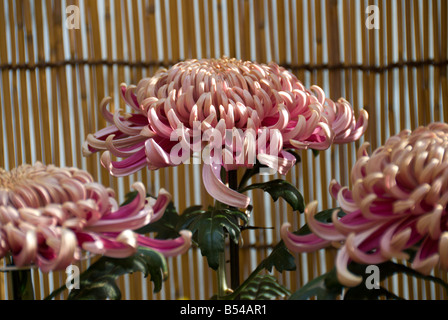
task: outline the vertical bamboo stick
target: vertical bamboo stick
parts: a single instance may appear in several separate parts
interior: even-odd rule
[[[32,110],[33,115],[33,119],[34,133],[32,133],[34,140],[31,136],[29,140],[34,141],[35,145],[35,150],[36,154],[35,156],[38,161],[42,161],[42,146],[40,130],[41,126],[40,115],[40,109],[38,103],[37,85],[36,78],[36,71],[33,67],[29,71],[29,76],[31,88]],[[35,64],[35,58],[33,38],[34,38],[33,31],[32,20],[29,6],[25,5],[23,7],[23,16],[25,24],[26,34],[26,39],[28,58],[28,62],[31,66]]]
[[[100,35],[101,36],[99,25],[98,8],[98,3],[95,1],[86,1],[86,10],[90,19],[90,26],[91,30],[90,34],[91,48],[89,59],[90,62],[97,60],[97,61],[102,59],[101,41]],[[95,103],[94,105],[98,105],[105,95],[104,92],[104,85],[103,66],[91,66],[91,74],[95,76],[90,78],[95,80],[95,90],[93,96]],[[102,169],[99,174],[101,175],[101,183],[107,186],[114,186],[106,169]],[[96,126],[95,131],[106,126],[106,124],[104,119],[97,113]]]
[[[83,97],[83,91],[84,89],[83,108],[84,122],[88,124],[86,134],[96,132],[95,116],[98,112],[95,108],[94,76],[93,67],[87,64],[87,73],[86,80],[88,77],[90,86],[89,88],[83,87],[83,82],[81,82],[81,93]],[[83,56],[82,46],[85,45],[87,53],[85,58],[88,62],[92,51],[91,30],[91,21],[88,8],[87,7],[87,3],[84,3],[84,12],[86,24],[84,27],[85,29],[85,34],[86,42],[84,45],[80,33],[77,39],[78,56]],[[99,156],[95,153],[89,157],[89,161],[87,167],[95,180],[99,180],[98,164]],[[80,76],[83,71],[80,67]],[[87,101],[88,94],[90,99]]]
[[[172,57],[172,61],[173,63],[177,62],[180,58],[179,34],[178,8],[177,1],[175,0],[170,0],[169,4],[170,8],[170,12],[171,34],[171,39]]]
[[[418,116],[418,125],[424,125],[428,123],[428,121],[426,118],[426,114],[423,99],[424,94],[422,86],[424,78],[423,80],[422,69],[420,66],[416,68],[416,76],[415,81],[417,90]],[[413,10],[412,14],[413,16],[413,20],[414,34],[413,41],[415,52],[415,57],[416,61],[421,61],[422,57],[421,47],[420,26],[419,12],[420,10],[419,6],[418,1],[413,1]]]
[[[10,96],[10,79],[8,71],[3,70],[1,71],[3,91],[2,89],[3,96],[5,119],[5,129],[8,136],[7,143],[4,147],[8,149],[8,159],[5,159],[5,162],[9,168],[14,167],[16,163],[16,154],[18,154],[18,150],[16,150],[14,140],[10,135],[13,131],[13,123],[12,106],[12,102]],[[4,10],[3,4],[0,8],[0,36],[2,39],[6,39],[6,32],[7,28],[6,23],[7,21]],[[5,46],[0,46],[0,64],[8,64],[7,47]]]
[[[163,64],[168,65],[169,56],[168,47],[168,40],[167,25],[165,2],[164,0],[160,1],[159,0],[161,15],[160,13],[161,23],[162,38],[163,58]]]
[[[448,21],[448,5],[447,1],[441,1],[441,20],[440,18],[441,25],[440,32],[441,32],[440,36],[441,42],[441,60],[448,60]],[[442,65],[440,72],[442,93],[442,99],[444,108],[443,109],[444,121],[448,123],[448,108],[446,107],[448,104],[448,78],[447,80],[448,66],[443,67]]]
[[[351,29],[350,36],[346,36],[350,38],[351,50],[350,52],[351,56],[350,64],[354,65],[357,64],[357,55],[359,48],[355,30],[356,32],[357,28],[355,11],[356,13],[355,0],[350,0],[350,21]],[[356,111],[365,107],[361,102],[359,97],[358,90],[358,85],[359,75],[358,71],[354,67],[351,71],[352,75],[353,97],[353,105]],[[358,140],[355,144],[355,148],[358,148],[360,144]],[[349,179],[349,186],[352,180]],[[355,112],[356,115],[359,112]],[[362,52],[362,46],[361,49]]]
[[[411,123],[411,129],[415,129],[417,124],[416,118],[414,110],[414,91],[412,87],[414,83],[413,76],[413,68],[407,68],[408,78],[408,82],[409,104],[409,111]],[[406,57],[407,61],[412,61],[412,43],[411,32],[410,27],[407,27],[405,35],[406,39]],[[405,22],[407,26],[411,25],[411,6],[410,1],[405,1]]]
[[[351,14],[350,2],[343,2],[343,10],[344,16],[343,20],[344,48],[344,58],[343,65],[346,66],[356,63],[356,49],[355,42],[351,42],[351,34],[355,34],[355,26],[351,24]],[[355,112],[355,116],[358,116],[358,108],[359,108],[357,100],[357,72],[353,68],[350,70],[341,71],[345,76],[345,97],[352,105]],[[345,179],[345,185],[351,186],[350,171],[352,167],[354,159],[352,157],[352,149],[356,147],[356,142],[343,146],[343,154],[340,153],[340,163],[347,163],[348,173],[346,173],[348,179]],[[334,178],[336,169],[334,162],[331,162],[331,169],[333,174],[330,178]],[[331,198],[331,207],[335,207],[335,199]],[[346,13],[348,16],[344,17]]]
[[[250,8],[248,0],[241,0],[239,8],[239,17],[240,37],[241,59],[245,60],[249,60],[251,51],[250,47],[251,43],[250,38]]]
[[[19,103],[18,76],[20,74],[20,70],[14,70],[12,73],[12,83],[11,81],[13,99],[14,103],[14,118],[11,118],[11,121],[14,121],[15,127],[15,131],[16,137],[21,137],[15,140],[16,146],[16,152],[17,154],[16,163],[10,165],[14,167],[21,164],[25,161],[22,148],[22,140],[21,119],[22,109]],[[16,55],[16,29],[14,11],[14,2],[9,0],[9,14],[10,28],[11,50],[11,65],[14,66],[19,63],[18,58]]]
[[[219,48],[219,54],[218,58],[223,56],[224,50],[224,36],[223,17],[223,0],[217,0],[217,8],[218,22],[217,20],[218,26],[218,34],[219,42],[218,40]]]
[[[394,70],[388,70],[387,73],[387,85],[388,83],[387,91],[388,95],[387,104],[389,123],[389,131],[390,135],[398,134],[395,124],[396,115],[395,115],[394,96],[397,93],[394,89]],[[395,43],[393,37],[393,30],[394,30],[392,22],[394,19],[394,13],[392,10],[392,1],[388,1],[386,4],[387,36],[387,65],[394,63],[393,56],[393,51]]]
[[[207,12],[208,20],[208,44],[210,52],[210,57],[213,58],[217,58],[217,54],[215,48],[215,41],[216,43],[214,28],[215,28],[216,22],[214,19],[214,12],[216,8],[214,8],[214,1],[209,1],[207,2],[208,8]],[[200,34],[204,33],[205,35],[205,31]],[[205,21],[205,16],[204,18],[204,23]],[[203,54],[205,55],[205,51]]]
[[[184,40],[185,58],[192,58],[197,56],[196,43],[195,31],[194,14],[194,10],[192,2],[182,2],[182,16],[184,35]]]
[[[269,28],[270,49],[271,59],[273,61],[277,61],[278,58],[276,54],[276,39],[277,39],[276,35],[274,31],[274,26],[273,5],[273,1],[271,0],[266,0],[267,2],[267,9]]]
[[[425,125],[429,124],[432,120],[431,115],[431,107],[434,112],[434,107],[431,103],[430,100],[429,65],[425,65],[422,70],[423,76],[422,87],[423,94],[422,101],[423,105],[420,105],[419,108],[423,108],[425,115]],[[423,39],[423,61],[427,61],[430,60],[429,52],[430,48],[429,41],[430,36],[429,33],[429,1],[423,1],[423,19],[422,23],[423,27],[422,33]]]
[[[31,144],[30,121],[30,117],[28,109],[28,94],[27,73],[25,69],[21,69],[16,71],[20,79],[20,82],[18,90],[20,94],[20,114],[16,114],[15,116],[22,119],[22,123],[19,130],[23,132],[24,141],[22,141],[23,146],[22,147],[25,152],[25,157],[24,161],[27,163],[31,163]],[[23,9],[23,3],[16,4],[16,24],[17,34],[18,62],[20,64],[26,64],[25,49],[25,40],[23,14],[22,7]]]
[[[440,30],[441,38],[441,59],[446,61],[448,58],[448,21],[448,5],[447,1],[441,1],[441,20],[440,18],[441,26]],[[442,106],[443,110],[444,122],[448,122],[448,79],[447,81],[448,66],[444,65],[446,66],[441,66],[440,75],[441,79],[442,97]],[[442,279],[446,282],[448,277],[447,272],[442,272]],[[448,294],[443,290],[443,299],[448,299]]]
[[[386,88],[385,84],[386,80],[386,71],[383,69],[378,76],[379,78],[379,91],[380,91],[378,104],[381,111],[380,118],[380,139],[379,144],[383,144],[386,138],[387,124],[387,115],[385,103],[386,97]],[[382,22],[384,21],[384,13],[387,17],[387,12],[383,5],[382,1],[380,1],[378,6],[380,14],[380,29],[375,31],[378,38],[378,46],[379,64],[380,68],[385,66],[385,57],[384,34],[383,29],[390,27]]]
[[[76,66],[71,66],[71,77],[70,84],[72,88],[74,121],[75,141],[76,146],[79,146],[75,150],[75,155],[76,163],[73,165],[80,168],[82,163],[82,158],[81,147],[84,140],[82,136],[79,128],[81,127],[80,118],[79,114],[80,104],[78,100],[78,89],[76,72],[77,68]],[[69,39],[70,47],[69,45],[70,55],[70,59],[75,59],[76,55],[75,38],[75,34],[80,31],[74,29],[69,29]],[[67,5],[76,5],[76,1],[70,0],[72,1],[67,1]]]
[[[60,97],[59,101],[61,110],[60,116],[62,117],[62,122],[63,128],[62,128],[64,147],[65,165],[69,166],[73,166],[73,158],[72,151],[70,147],[72,143],[71,134],[70,113],[68,101],[67,80],[66,71],[64,66],[57,67],[57,74],[59,86]],[[54,6],[53,15],[53,22],[55,42],[56,58],[57,61],[61,61],[65,60],[63,42],[62,18],[61,14],[62,10],[60,2],[56,2]]]
[[[197,57],[206,58],[213,57],[214,53],[214,51],[212,56],[212,50],[214,50],[213,46],[210,41],[207,40],[207,33],[205,32],[206,24],[206,16],[208,16],[208,10],[206,14],[205,9],[205,4],[207,3],[210,8],[210,3],[206,1],[202,0],[198,0],[198,8],[199,20],[198,22],[201,27],[200,28],[201,32],[200,33],[200,38],[196,40],[200,41],[201,54],[199,57],[199,52]],[[210,46],[209,52],[207,52],[207,47]]]
[[[154,0],[146,1],[148,0],[143,0],[142,6],[145,6],[144,13],[145,13],[143,23],[144,28],[143,33],[144,40],[145,46],[145,53],[147,57],[148,62],[157,62],[159,58],[157,50],[156,34],[155,15],[155,5]],[[149,279],[146,280],[147,288],[147,295],[149,300],[155,299],[155,294],[153,293],[153,289],[152,284]],[[151,181],[149,188],[154,189],[154,173],[150,172],[148,174],[149,177],[148,182]],[[155,70],[151,67],[147,69],[148,76],[152,76]]]
[[[372,106],[373,105],[370,100],[369,89],[370,84],[369,81],[369,76],[368,71],[362,70],[362,82],[363,86],[362,90],[363,94],[363,105],[364,109],[368,112],[370,117],[369,122],[375,124],[375,119],[371,115],[375,112]],[[360,48],[362,55],[362,65],[367,65],[369,62],[368,57],[367,28],[362,27],[362,21],[361,24],[360,30],[361,36],[361,43]],[[374,126],[370,125],[365,134],[365,140],[372,142],[372,135],[374,135]],[[359,15],[363,18],[365,14],[365,7],[360,4],[360,8]],[[376,146],[372,145],[372,149]]]
[[[137,2],[127,2],[125,8],[132,4],[132,15],[133,27],[132,32],[134,40],[131,47],[130,47],[134,53],[135,62],[142,62],[142,51],[141,44],[142,42],[141,37],[142,33],[140,29],[140,16],[138,7]],[[132,81],[135,85],[142,79],[143,75],[143,71],[141,67],[136,67],[131,71],[134,76]],[[164,60],[167,65],[168,61],[168,44],[166,44],[166,50],[164,55],[166,56],[166,60]],[[162,22],[164,19],[166,26],[166,17],[164,9],[162,12],[162,17],[165,17],[165,19],[162,18]],[[165,3],[162,0],[161,3]],[[145,170],[141,173],[146,172]]]
[[[265,27],[264,6],[261,0],[260,3],[255,5],[254,8],[255,31],[256,51],[256,56],[257,62],[262,63],[266,63],[266,54]]]
[[[328,59],[328,64],[332,66],[341,63],[340,50],[340,32],[338,24],[338,1],[327,0],[325,4],[326,8],[326,20]],[[324,152],[320,152],[319,156],[320,160],[321,185],[322,203],[322,208],[331,208],[328,199],[328,189],[326,169],[326,164],[329,160],[332,165],[330,166],[330,177],[333,178],[336,170],[334,165],[336,156],[333,147],[331,150],[330,160]],[[329,70],[330,96],[334,100],[335,100],[342,96],[341,80],[342,78],[342,70]],[[332,269],[334,265],[334,250],[329,249],[326,250],[325,261],[326,270],[328,271]],[[338,146],[340,163],[347,163],[347,146]],[[340,171],[341,181],[343,185],[347,184],[346,177],[345,166],[341,166],[336,169]]]
[[[0,274],[0,299],[2,300],[6,300],[6,293],[9,291],[5,290],[5,283],[6,285],[8,281],[8,277],[7,273],[3,272],[1,273]],[[6,260],[2,259],[0,261],[0,266],[3,266],[5,262],[4,261]],[[1,107],[1,102],[0,105]],[[1,117],[0,119],[1,121]]]
[[[296,61],[296,65],[301,65],[305,64],[304,45],[304,20],[302,17],[304,16],[303,3],[302,1],[296,1],[296,18],[294,19],[296,22],[296,33],[297,51],[297,55],[295,58],[293,57],[292,61]],[[308,160],[305,154],[305,152],[301,152],[301,162],[296,165],[296,180],[298,185],[300,182],[300,176],[302,176],[303,182],[303,195],[305,203],[308,203],[309,199],[310,199],[308,191],[308,169]],[[298,278],[295,284],[298,282],[300,285],[304,285],[304,277],[302,263],[302,258],[301,254],[296,254],[295,257],[296,258],[297,270],[291,273],[291,278]],[[298,69],[295,74],[302,83],[305,86],[305,73],[303,69]]]
[[[403,15],[404,17],[402,6],[402,2],[397,0],[397,22],[398,28],[397,32],[398,38],[398,62],[401,63],[404,61],[404,39],[403,34],[404,36],[403,25]],[[399,96],[400,106],[400,130],[403,130],[405,127],[406,112],[405,107],[405,97],[404,88],[405,88],[404,84],[405,78],[404,73],[404,69],[402,66],[399,70],[399,84],[398,88],[400,97]]]
[[[433,32],[432,36],[433,38],[433,42],[434,62],[439,64],[440,60],[440,50],[439,27],[439,20],[438,13],[440,9],[438,7],[438,1],[432,1],[432,22],[433,20],[432,28]],[[435,65],[434,70],[434,74],[433,78],[434,84],[433,88],[434,92],[434,121],[441,121],[440,94],[440,67]]]
[[[309,161],[308,151],[302,152],[303,173],[304,195],[304,199],[305,203],[309,203],[310,201],[315,200],[315,193],[311,189],[310,185],[310,181],[315,181],[314,180],[314,175],[313,160]],[[308,38],[309,42],[304,44],[304,48],[308,48],[309,56],[309,64],[311,65],[316,64],[316,58],[314,52],[316,44],[313,40],[314,20],[316,20],[312,18],[308,18]],[[313,270],[312,254],[306,254],[306,260],[308,273],[307,276],[308,279],[312,279],[314,275]],[[314,17],[311,2],[308,2],[308,8],[307,13],[308,17]],[[311,71],[311,82],[314,82],[313,75],[313,71]],[[304,273],[303,268],[298,272]],[[306,219],[304,223],[307,223]],[[315,183],[313,182],[313,186]]]
[[[289,31],[288,29],[289,34],[288,41],[290,44],[290,62],[291,66],[297,66],[298,62],[298,45],[297,41],[298,33],[295,38],[294,34],[296,33],[296,25],[298,22],[298,18],[296,15],[298,9],[297,8],[300,4],[297,3],[297,1],[287,1],[287,11],[289,18]],[[296,9],[294,11],[294,7],[295,5]]]
[[[139,27],[138,17],[133,14],[136,9],[137,3],[135,2],[128,2],[126,1],[122,3],[124,23],[123,31],[125,31],[127,41],[128,55],[128,61],[139,61],[140,50],[140,46],[139,35],[136,31]],[[128,274],[129,286],[129,299],[132,300],[138,299],[141,292],[140,274],[136,273]],[[140,68],[132,67],[130,70],[130,82],[133,84],[138,82],[141,77],[142,71]],[[138,174],[134,174],[129,177],[128,181],[133,178],[134,182]],[[130,12],[132,12],[132,17],[130,17]],[[131,19],[133,28],[131,28]],[[121,291],[124,292],[124,286]],[[128,7],[131,6],[131,9]],[[124,285],[123,283],[120,285]]]
[[[296,32],[297,36],[296,35],[297,53],[297,65],[302,65],[305,63],[304,52],[305,52],[304,45],[304,28],[305,28],[303,16],[305,15],[303,7],[303,1],[297,0],[296,3],[296,19],[295,19],[297,26]],[[301,69],[297,71],[297,75],[300,81],[304,84],[305,76],[305,70]]]
[[[149,3],[146,11],[148,15],[147,14],[147,19],[144,20],[147,21],[147,27],[149,27],[144,29],[149,31],[149,42],[150,48],[151,50],[149,52],[151,61],[157,61],[159,60],[157,48],[156,30],[155,19],[155,5],[154,0],[149,0]],[[188,32],[187,28],[185,28],[185,21],[183,16],[184,26],[184,32]],[[185,42],[184,45],[185,47]]]
[[[315,19],[316,59],[316,65],[324,65],[323,43],[323,31],[327,26],[329,17],[326,14],[326,19],[323,19],[322,13],[325,8],[322,8],[322,2],[318,1],[315,4]],[[323,191],[318,190],[317,177],[317,170],[319,170],[321,174],[321,186],[325,186],[326,176],[325,163],[326,156],[324,152],[320,152],[318,157],[313,157],[313,178],[315,182],[313,184],[313,198],[318,200],[318,194]],[[312,258],[315,264],[312,269],[311,273],[309,269],[309,276],[316,277],[320,275],[321,266],[322,262],[317,252],[312,254]],[[323,88],[324,88],[324,74],[322,69],[318,69],[315,74],[315,79],[314,83]],[[323,201],[323,205],[326,205],[325,197],[322,197]]]
[[[369,127],[373,127],[374,133],[370,137],[373,148],[377,148],[381,140],[381,136],[379,142],[377,138],[376,125],[378,120],[376,108],[377,99],[376,98],[376,76],[375,72],[370,72],[368,76],[369,78],[368,82],[369,84],[368,91],[369,89],[369,96],[370,113],[371,121],[374,125]],[[367,44],[368,54],[368,62],[370,66],[374,66],[375,64],[376,47],[375,44],[375,33],[378,30],[372,29],[367,30],[368,36],[368,40]],[[373,1],[369,0],[369,5],[374,5]],[[366,10],[363,7],[362,10]],[[379,111],[382,113],[382,110]]]
[[[275,20],[276,20],[277,26],[277,33],[278,45],[279,55],[278,60],[277,62],[281,65],[286,63],[286,43],[285,20],[285,14],[284,1],[280,0],[278,0],[277,3],[277,16]]]
[[[386,109],[388,110],[389,132],[389,136],[396,134],[395,121],[395,113],[394,98],[393,100],[395,94],[393,84],[393,74],[394,70],[387,70],[385,80],[387,79],[387,97],[385,103],[387,100],[387,105],[384,109],[384,115],[386,115]],[[389,65],[393,63],[393,53],[394,43],[392,35],[393,35],[393,27],[392,23],[393,19],[392,4],[391,0],[390,2],[386,2],[386,43],[387,54],[386,55],[386,65]],[[393,285],[393,279],[394,278],[390,277],[388,283],[389,288],[392,289]],[[398,280],[400,277],[400,275],[393,276]],[[384,140],[388,138],[386,135],[384,138]]]
[[[85,72],[85,69],[83,65],[79,65],[76,67],[79,81],[79,88],[81,101],[80,102],[84,135],[83,139],[87,138],[87,134],[94,132],[93,119],[92,121],[93,113],[89,109],[87,98],[87,84],[86,84],[89,74]],[[83,32],[87,29],[87,25],[80,25],[80,29],[76,32],[73,33],[73,47],[75,50],[72,55],[77,59],[83,59],[83,49],[84,45],[82,39],[81,32]],[[97,162],[94,160],[98,158],[97,154],[86,158],[86,170],[91,173],[93,177],[97,178]],[[79,7],[79,1],[77,0],[73,3]]]
[[[229,56],[232,57],[236,57],[236,49],[235,38],[236,40],[235,33],[235,19],[236,21],[234,14],[234,1],[232,0],[227,0],[227,22],[229,30],[228,34],[229,50]]]

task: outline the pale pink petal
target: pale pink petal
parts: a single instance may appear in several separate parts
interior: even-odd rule
[[[240,208],[246,208],[250,202],[250,198],[236,191],[229,188],[224,184],[220,178],[221,165],[212,164],[210,165],[204,164],[202,173],[204,185],[208,193],[217,200],[223,203],[233,207]]]
[[[61,229],[60,239],[57,239],[59,249],[54,253],[56,254],[55,258],[50,260],[46,259],[41,255],[38,255],[38,260],[37,262],[40,269],[44,272],[48,272],[52,270],[60,270],[65,268],[73,262],[75,254],[77,247],[77,240],[75,234],[71,231],[67,229]],[[51,246],[51,239],[47,239],[47,244]]]
[[[289,249],[294,252],[312,252],[326,247],[331,245],[331,241],[324,240],[313,234],[301,235],[296,235],[288,231],[291,226],[289,223],[284,223],[281,228],[281,235],[282,239],[287,247]]]
[[[170,159],[170,153],[166,151],[152,139],[146,141],[145,147],[146,159],[148,168],[153,169],[157,169],[174,165]]]
[[[148,238],[141,235],[137,235],[137,240],[139,245],[150,248],[159,252],[163,254],[164,256],[169,257],[180,255],[186,252],[190,248],[191,244],[191,239],[192,235],[190,230],[180,230],[180,237],[173,239],[167,239],[163,240],[155,239]]]
[[[164,189],[160,189],[159,193],[155,202],[151,203],[152,208],[154,212],[151,218],[151,223],[152,223],[160,219],[163,215],[164,214],[167,207],[171,201],[172,197],[170,193]]]
[[[350,261],[350,258],[346,250],[345,246],[338,250],[336,261],[337,277],[339,282],[343,285],[349,287],[354,287],[358,285],[362,282],[362,277],[355,275],[348,270],[348,265]]]

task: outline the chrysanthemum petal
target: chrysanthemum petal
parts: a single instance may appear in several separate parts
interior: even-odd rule
[[[342,248],[338,250],[336,261],[337,277],[339,282],[343,285],[349,287],[354,287],[358,285],[362,282],[362,277],[355,275],[348,270],[348,265],[350,261],[350,258],[347,252],[346,247],[342,247]]]
[[[183,254],[190,248],[191,244],[191,239],[192,235],[190,230],[180,230],[180,237],[173,239],[166,239],[164,240],[147,238],[140,235],[137,236],[137,240],[139,245],[150,248],[159,252],[163,254],[164,256],[169,257]]]
[[[325,240],[313,234],[303,235],[296,235],[289,231],[291,225],[285,221],[281,228],[281,236],[287,248],[294,252],[312,252],[326,247],[330,245],[332,241]]]
[[[214,198],[219,201],[233,207],[240,208],[246,208],[250,202],[250,198],[243,194],[231,189],[224,184],[220,178],[221,165],[215,164],[204,164],[202,173],[204,186],[209,194]]]
[[[48,272],[52,270],[59,270],[64,269],[73,262],[74,255],[77,248],[77,240],[75,234],[70,230],[62,228],[60,236],[60,239],[58,239],[59,245],[59,251],[55,252],[55,256],[52,260],[47,259],[41,255],[38,256],[38,265],[40,269],[44,272]]]

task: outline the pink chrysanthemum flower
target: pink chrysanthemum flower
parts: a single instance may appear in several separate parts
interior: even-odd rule
[[[46,166],[39,162],[34,165],[23,165],[9,171],[0,169],[0,258],[11,252],[15,266],[35,264],[44,272],[65,268],[74,261],[80,259],[83,249],[92,253],[118,258],[130,256],[135,253],[138,246],[145,246],[158,251],[167,256],[182,254],[190,247],[191,235],[190,231],[182,231],[180,237],[172,240],[158,240],[139,235],[132,231],[158,219],[162,216],[171,199],[171,195],[162,189],[157,199],[146,198],[146,192],[142,183],[138,182],[132,186],[138,193],[134,200],[128,204],[120,207],[116,203],[113,190],[93,181],[91,175],[85,171],[75,168],[61,168],[51,165]]]
[[[129,175],[145,167],[152,169],[178,165],[179,146],[191,152],[208,150],[211,161],[204,161],[203,172],[204,185],[212,196],[227,204],[242,208],[249,204],[249,198],[226,187],[220,179],[220,170],[223,165],[226,170],[253,166],[255,160],[285,175],[295,162],[295,158],[285,149],[326,149],[333,143],[345,143],[357,140],[366,131],[368,115],[361,109],[359,121],[355,119],[353,109],[345,99],[334,102],[326,98],[321,88],[313,85],[308,91],[293,74],[273,62],[268,65],[233,59],[216,59],[187,60],[176,64],[169,69],[161,69],[152,77],[141,80],[136,86],[121,85],[121,96],[132,109],[132,113],[122,114],[117,109],[113,115],[105,109],[111,98],[102,99],[101,107],[104,117],[111,125],[87,136],[83,150],[85,155],[102,150],[107,150],[101,156],[102,164],[115,176]],[[112,162],[111,155],[125,159]]]
[[[388,139],[384,146],[379,147],[370,156],[366,153],[367,143],[359,149],[358,158],[351,172],[352,188],[342,187],[335,181],[330,184],[330,191],[333,197],[339,201],[341,209],[348,214],[338,219],[336,209],[333,213],[332,223],[321,223],[314,218],[317,206],[316,202],[309,205],[305,211],[309,226],[313,233],[301,236],[288,232],[289,224],[284,224],[282,228],[282,237],[289,249],[299,252],[309,252],[334,244],[338,246],[342,245],[338,251],[336,262],[339,280],[349,286],[357,285],[362,280],[348,271],[347,267],[351,260],[363,264],[378,264],[394,258],[401,259],[409,259],[406,249],[412,248],[417,249],[412,266],[418,271],[427,274],[435,267],[448,268],[448,123],[433,123],[426,127],[420,127],[412,132],[406,130]]]

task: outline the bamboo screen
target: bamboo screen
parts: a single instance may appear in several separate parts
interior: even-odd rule
[[[208,204],[212,202],[202,184],[199,165],[186,165],[158,171],[145,170],[126,178],[111,178],[101,166],[97,155],[85,159],[81,153],[81,146],[87,134],[105,126],[97,106],[103,97],[112,95],[115,108],[127,108],[118,96],[119,83],[135,84],[143,77],[151,76],[159,67],[167,67],[182,59],[226,56],[261,62],[274,61],[292,71],[308,87],[314,84],[320,85],[332,100],[344,96],[358,110],[364,107],[370,114],[369,129],[361,141],[346,146],[333,147],[316,157],[310,152],[302,152],[302,160],[287,176],[288,180],[299,187],[306,201],[319,200],[320,209],[337,205],[329,196],[328,185],[334,177],[347,186],[349,182],[349,170],[354,162],[356,149],[362,141],[370,141],[373,149],[383,143],[387,137],[406,128],[412,129],[432,121],[448,121],[447,44],[447,0],[376,0],[317,0],[86,0],[0,0],[0,106],[0,135],[2,142],[0,153],[0,167],[10,169],[22,163],[44,162],[64,166],[75,166],[88,170],[96,180],[115,189],[122,200],[133,181],[143,181],[151,193],[163,186],[173,194],[176,207],[180,211],[193,204]],[[124,299],[207,299],[216,293],[216,276],[198,250],[193,248],[186,255],[168,260],[170,274],[160,293],[154,294],[151,282],[139,273],[121,277],[119,283]],[[244,232],[241,253],[241,276],[244,280],[280,239],[279,227],[283,221],[294,221],[296,227],[304,223],[303,216],[291,211],[283,201],[274,202],[262,193],[252,192],[254,208],[250,224],[268,228]],[[329,250],[316,253],[296,255],[297,271],[273,274],[292,292],[333,266],[334,252]],[[447,296],[439,287],[399,275],[382,284],[402,297],[412,299],[443,299]],[[65,283],[64,271],[44,274],[33,268],[35,297],[40,300]],[[0,273],[0,298],[10,299],[11,286],[6,273]],[[70,20],[78,28],[69,29],[65,22],[75,11],[65,9],[74,4],[79,10],[78,20]],[[88,267],[90,260],[79,262],[82,271]],[[434,272],[446,281],[448,275]],[[365,10],[373,4],[375,11]],[[369,19],[376,12],[376,20]],[[66,293],[57,298],[67,298]]]

